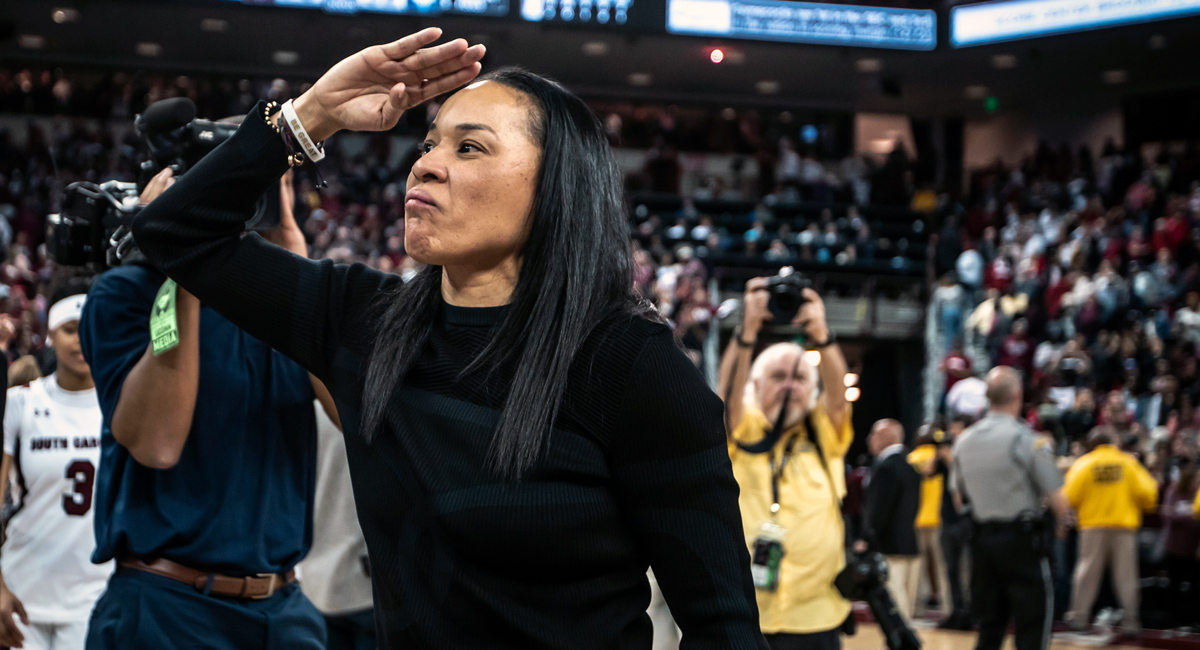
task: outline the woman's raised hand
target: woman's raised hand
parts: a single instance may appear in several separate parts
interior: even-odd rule
[[[307,91],[294,102],[298,117],[313,140],[323,140],[339,130],[381,131],[393,128],[404,111],[426,100],[466,84],[479,74],[485,50],[483,45],[468,46],[466,40],[458,39],[437,46],[427,47],[441,36],[440,28],[428,28],[394,42],[370,47],[344,59],[329,70]]]

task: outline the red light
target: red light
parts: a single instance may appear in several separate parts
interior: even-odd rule
[[[714,48],[710,53],[710,60],[714,63],[720,63],[725,59],[725,55],[722,49],[718,48]]]

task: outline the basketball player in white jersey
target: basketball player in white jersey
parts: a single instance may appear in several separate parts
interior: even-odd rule
[[[57,371],[28,385],[9,389],[3,421],[3,464],[0,468],[0,503],[6,490],[12,488],[16,509],[6,526],[7,537],[0,554],[0,644],[28,650],[83,650],[89,615],[113,569],[112,562],[96,566],[89,561],[93,550],[92,486],[100,456],[101,414],[90,370],[79,348],[78,325],[86,295],[77,293],[53,303],[48,316],[49,338],[57,357]]]

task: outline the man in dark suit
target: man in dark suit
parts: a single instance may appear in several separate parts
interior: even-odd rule
[[[867,441],[869,451],[875,458],[865,490],[864,539],[857,545],[884,554],[889,564],[888,588],[894,599],[898,610],[907,620],[912,618],[920,575],[920,562],[915,525],[920,499],[921,475],[908,463],[904,445],[904,428],[897,420],[883,419],[875,423]]]

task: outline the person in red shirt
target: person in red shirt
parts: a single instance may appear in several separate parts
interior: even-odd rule
[[[944,394],[949,392],[953,385],[962,379],[972,375],[972,364],[969,358],[962,352],[962,339],[955,337],[947,353],[939,364],[938,371],[945,374],[945,381]]]
[[[996,365],[1008,366],[1018,369],[1027,377],[1030,371],[1035,347],[1033,341],[1029,339],[1027,322],[1023,319],[1017,319],[1013,324],[1011,334],[1005,338],[1000,347]]]
[[[985,288],[995,288],[1005,293],[1010,289],[1013,278],[1013,266],[1010,260],[1006,256],[1002,255],[996,258],[985,267],[985,273],[984,282]]]
[[[1140,227],[1134,227],[1127,244],[1127,255],[1131,261],[1149,262],[1154,252],[1154,248],[1145,238],[1143,231]]]
[[[1064,274],[1055,282],[1046,289],[1044,296],[1045,305],[1049,319],[1057,319],[1059,316],[1063,297],[1072,290],[1079,276],[1078,272],[1069,272]]]

